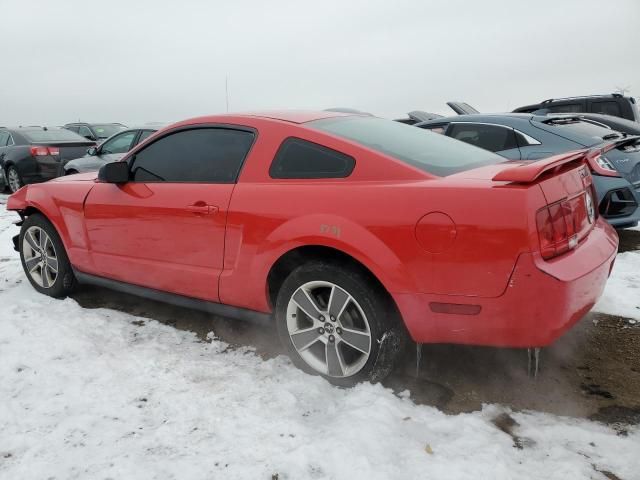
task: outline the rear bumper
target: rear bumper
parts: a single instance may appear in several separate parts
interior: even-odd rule
[[[583,317],[594,305],[602,293],[617,253],[618,239],[613,228],[600,218],[594,230],[578,248],[551,261],[544,261],[537,253],[528,253],[520,255],[505,291],[500,297],[491,298],[422,294],[397,294],[393,295],[412,338],[419,343],[452,343],[509,347],[541,347],[550,344]],[[461,309],[453,308],[456,313],[439,313],[432,310],[442,310],[438,304],[474,305],[480,307],[464,309],[469,314],[460,314]]]
[[[609,177],[597,175],[593,175],[594,186],[597,192],[599,209],[600,212],[613,227],[620,228],[631,227],[637,225],[640,220],[640,193],[630,182],[623,178],[619,177]],[[610,215],[607,209],[607,205],[610,205],[610,211],[617,212],[624,205],[617,205],[615,199],[625,197],[624,200],[628,201],[635,199],[636,204],[634,209],[633,204],[628,204],[628,211],[621,214]]]

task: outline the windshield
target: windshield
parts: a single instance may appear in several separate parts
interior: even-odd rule
[[[122,125],[116,124],[93,124],[92,127],[94,131],[100,139],[105,139],[125,129],[126,127]]]
[[[29,141],[33,143],[54,142],[68,142],[75,141],[89,143],[87,139],[75,133],[65,129],[57,129],[51,129],[43,130],[45,129],[31,130],[21,130],[20,133]]]
[[[445,176],[486,165],[505,162],[505,158],[466,143],[435,133],[394,121],[373,117],[359,117],[354,116],[323,119],[310,122],[306,124],[318,130],[324,131],[355,142],[392,157],[432,174],[439,176]]]

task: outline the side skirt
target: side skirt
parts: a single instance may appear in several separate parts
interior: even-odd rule
[[[90,284],[154,300],[175,305],[181,307],[195,309],[217,315],[251,322],[264,325],[272,324],[272,315],[270,314],[199,299],[157,290],[111,279],[81,272],[74,268],[73,271],[78,282],[84,284]]]

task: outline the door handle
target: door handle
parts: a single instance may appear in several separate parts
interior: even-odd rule
[[[218,211],[218,207],[213,205],[204,204],[204,202],[198,202],[198,203],[185,207],[187,211],[197,214],[214,214]]]

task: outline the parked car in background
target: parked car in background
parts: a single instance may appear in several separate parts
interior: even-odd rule
[[[491,152],[393,121],[370,116],[298,111],[200,117],[170,126],[128,152],[121,161],[105,164],[97,174],[78,174],[27,187],[8,198],[7,208],[22,216],[20,235],[13,238],[27,277],[37,292],[57,297],[67,295],[78,280],[230,316],[259,318],[277,331],[295,365],[341,386],[383,379],[401,353],[407,333],[419,343],[454,343],[518,347],[542,347],[551,343],[588,312],[601,295],[617,251],[617,234],[593,209],[591,177],[582,151],[523,165],[514,164]]]
[[[620,117],[636,122],[640,122],[640,111],[635,98],[625,96],[615,93],[606,95],[597,95],[549,99],[536,104],[529,105],[517,108],[512,112],[517,113],[534,113],[538,114],[557,113],[591,113],[609,115]]]
[[[65,160],[75,158],[84,153],[87,148],[96,144],[66,129],[50,127],[23,127],[7,128],[0,128],[0,165],[7,184],[13,193],[25,184],[42,182],[58,176],[61,169],[61,165]]]
[[[91,147],[87,150],[87,155],[81,158],[74,159],[62,164],[63,172],[65,175],[88,172],[97,170],[106,163],[116,161],[123,157],[126,152],[150,136],[163,126],[160,124],[155,124],[136,127],[132,127],[121,131],[112,136],[99,145]]]
[[[100,143],[116,133],[126,128],[125,125],[118,123],[93,123],[77,122],[75,123],[67,123],[63,128],[74,132],[87,139]]]
[[[511,160],[536,160],[558,154],[585,148],[595,148],[601,150],[601,155],[591,159],[590,164],[598,197],[598,210],[610,223],[620,229],[637,225],[640,218],[640,137],[626,135],[582,117],[566,115],[552,116],[512,113],[507,114],[475,114],[441,118],[417,124],[417,127],[448,136],[493,152]]]

